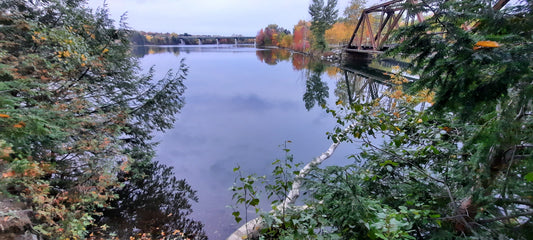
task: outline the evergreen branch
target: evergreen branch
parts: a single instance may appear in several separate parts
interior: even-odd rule
[[[533,207],[533,202],[528,201],[524,200],[510,199],[501,198],[497,198],[496,201],[496,202],[511,203],[515,204],[526,205],[532,207]]]
[[[482,224],[489,223],[499,221],[507,220],[515,218],[529,216],[533,216],[533,211],[530,211],[522,213],[506,216],[498,217],[490,219],[485,219],[479,220],[476,222]]]

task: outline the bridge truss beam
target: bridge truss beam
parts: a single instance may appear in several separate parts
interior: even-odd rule
[[[384,45],[389,38],[393,30],[397,29],[402,18],[406,18],[404,24],[414,24],[415,18],[419,22],[423,21],[423,17],[421,13],[413,14],[407,14],[407,12],[403,5],[407,2],[414,4],[416,4],[417,0],[394,0],[373,6],[364,10],[357,24],[354,32],[348,44],[348,49],[356,49],[360,51],[382,51],[385,47]],[[380,15],[379,24],[372,23],[371,19],[377,16]]]
[[[388,48],[385,44],[389,38],[392,31],[398,28],[400,24],[400,20],[405,16],[404,25],[410,25],[415,24],[415,21],[422,22],[424,18],[421,12],[413,13],[407,13],[404,7],[405,3],[417,4],[419,0],[393,0],[370,7],[364,10],[357,24],[354,32],[347,46],[346,51],[364,52],[379,52]],[[497,11],[504,7],[511,0],[498,0],[492,8]],[[371,18],[375,17],[380,14],[379,24],[372,23]]]

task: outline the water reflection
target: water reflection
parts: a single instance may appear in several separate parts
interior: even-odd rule
[[[153,163],[138,163],[132,164],[131,169],[128,173],[120,177],[125,187],[116,192],[119,196],[120,201],[115,201],[111,203],[113,208],[105,210],[103,217],[99,220],[100,224],[105,224],[122,239],[129,239],[129,236],[133,236],[144,233],[149,234],[156,239],[162,238],[166,235],[171,236],[177,236],[179,230],[188,238],[195,239],[207,239],[202,223],[198,221],[193,220],[188,216],[192,213],[191,202],[197,202],[198,200],[196,193],[184,180],[178,180],[174,175],[172,168],[154,161]]]
[[[179,56],[180,53],[179,48],[170,46],[167,47],[163,46],[137,46],[133,47],[132,52],[135,57],[140,58],[144,57],[145,55],[154,54],[167,53],[171,53],[175,55],[175,56]]]
[[[311,58],[304,56],[306,55],[300,54],[294,54],[292,57],[292,61],[293,69],[296,70],[302,70],[306,68],[309,64],[311,60]]]
[[[337,79],[336,87],[334,92],[337,99],[347,104],[352,104],[356,101],[362,103],[369,103],[377,99],[381,102],[383,107],[391,106],[392,100],[383,95],[392,88],[387,74],[392,71],[392,67],[405,65],[406,64],[392,60],[382,60],[354,62],[349,65],[345,65],[339,68],[311,58],[305,55],[288,51],[283,49],[261,49],[256,52],[257,60],[270,65],[275,65],[282,61],[291,61],[294,70],[303,72],[306,79],[306,90],[303,96],[305,107],[308,111],[316,106],[320,106],[324,105],[329,97],[329,88],[327,83],[321,80],[325,71],[331,79]]]
[[[335,90],[335,94],[338,99],[345,103],[353,104],[354,102],[369,103],[377,99],[384,99],[384,93],[390,90],[392,85],[389,83],[384,71],[379,70],[366,67],[362,68],[357,69],[342,68],[342,78],[338,80],[336,89]]]
[[[177,175],[186,179],[198,192],[199,202],[193,205],[194,210],[193,217],[203,222],[210,239],[224,239],[239,226],[233,220],[231,209],[224,206],[233,204],[230,192],[226,190],[233,183],[234,175],[232,168],[239,164],[247,173],[268,174],[273,160],[280,157],[277,146],[287,140],[293,141],[291,148],[296,161],[306,162],[317,156],[331,144],[324,134],[335,126],[336,120],[319,108],[322,103],[333,107],[337,98],[343,97],[343,102],[357,101],[370,91],[377,98],[384,88],[379,82],[366,75],[357,77],[353,70],[339,68],[315,61],[305,55],[278,49],[257,49],[252,46],[203,45],[199,46],[188,46],[156,47],[163,50],[152,49],[154,54],[144,56],[141,62],[147,68],[155,64],[159,72],[164,72],[180,63],[174,53],[179,51],[180,57],[186,56],[186,62],[190,69],[190,74],[187,79],[186,105],[174,128],[158,137],[160,144],[157,150],[157,159],[166,164],[175,167]],[[351,162],[345,157],[358,152],[358,146],[345,145],[339,147],[327,164],[345,164]],[[371,74],[387,79],[382,72]],[[135,222],[127,222],[120,226],[139,224]],[[148,50],[140,51],[141,55],[150,53],[148,45]]]
[[[303,95],[303,99],[305,107],[308,111],[314,107],[325,105],[326,101],[329,97],[329,88],[327,83],[322,80],[322,74],[326,71],[330,79],[337,79],[336,87],[334,92],[337,99],[347,104],[352,104],[356,101],[362,103],[369,103],[377,99],[381,102],[382,106],[386,108],[391,106],[393,100],[383,95],[392,88],[387,74],[392,71],[392,67],[407,65],[404,63],[392,60],[381,60],[352,62],[350,65],[345,65],[340,68],[335,66],[327,65],[321,61],[313,59],[305,55],[281,49],[260,49],[255,52],[258,60],[269,65],[275,65],[283,61],[291,61],[294,70],[303,72],[306,79],[306,90]]]
[[[309,71],[307,72],[306,91],[303,96],[303,100],[305,104],[306,109],[308,110],[312,109],[315,105],[321,106],[326,104],[326,100],[329,96],[329,88],[326,82],[322,81],[321,76],[324,71],[325,67],[322,62],[312,62]]]
[[[304,75],[306,76],[306,90],[303,96],[304,105],[307,110],[311,109],[315,106],[325,105],[326,101],[329,97],[329,88],[326,82],[322,81],[322,75],[326,69],[326,65],[320,61],[314,61],[309,57],[298,53],[294,53],[284,49],[261,49],[256,51],[256,55],[259,61],[271,65],[275,65],[282,61],[291,61],[294,70],[300,71],[304,71]],[[335,69],[335,67],[328,67],[328,69]]]
[[[269,50],[265,49],[266,50],[260,50],[256,51],[256,55],[259,61],[271,65],[276,65],[278,62],[283,61],[287,61],[289,60],[291,56],[291,52],[287,51],[288,50],[277,49],[273,49]]]

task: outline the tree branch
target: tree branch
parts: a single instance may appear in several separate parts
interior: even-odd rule
[[[307,174],[309,174],[314,167],[320,164],[329,158],[334,152],[340,143],[339,141],[332,143],[328,149],[303,167],[293,181],[292,188],[287,195],[285,199],[282,203],[276,207],[283,212],[292,204],[296,201],[300,194],[300,189],[303,183],[303,180]],[[226,240],[238,240],[247,239],[258,234],[259,230],[263,228],[265,223],[261,217],[258,217],[249,221],[244,224],[229,236]],[[354,124],[352,124],[343,131],[346,132],[353,128]],[[301,207],[295,207],[305,209],[306,205]]]
[[[482,224],[486,223],[489,223],[499,221],[506,220],[519,217],[526,216],[533,216],[533,211],[528,211],[530,212],[525,212],[523,213],[506,216],[498,217],[490,219],[485,219],[479,220],[476,222]]]

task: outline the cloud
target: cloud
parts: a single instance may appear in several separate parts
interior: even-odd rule
[[[300,102],[290,102],[277,99],[275,100],[266,99],[255,94],[249,94],[247,95],[219,96],[220,95],[202,96],[192,96],[188,98],[188,102],[198,108],[202,108],[202,106],[207,106],[211,111],[214,110],[224,112],[240,113],[241,112],[265,112],[276,109],[289,110],[293,110],[299,107]]]
[[[107,3],[113,18],[118,19],[123,13],[127,12],[129,25],[136,30],[198,34],[226,35],[239,34],[250,36],[255,36],[258,31],[269,24],[273,23],[290,30],[300,19],[309,20],[308,7],[310,0],[271,0],[267,1],[261,0],[183,0],[114,0]],[[89,6],[95,8],[103,5],[103,0],[89,0]],[[341,0],[339,3],[340,15],[348,0]]]

